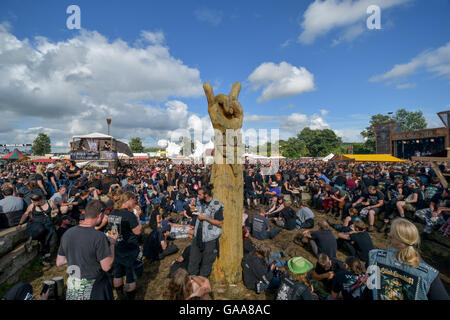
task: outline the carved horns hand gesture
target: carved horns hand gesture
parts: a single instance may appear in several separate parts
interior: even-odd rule
[[[241,85],[238,81],[233,84],[229,95],[220,94],[215,96],[212,88],[209,83],[204,83],[203,86],[208,102],[208,111],[214,128],[223,131],[227,129],[239,129],[242,127],[243,117],[243,110],[238,98],[241,87]]]

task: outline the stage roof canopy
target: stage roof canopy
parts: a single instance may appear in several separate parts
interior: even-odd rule
[[[392,156],[388,154],[344,154],[340,155],[337,155],[332,158],[332,160],[350,160],[352,159],[357,162],[404,162],[407,160],[400,159]]]

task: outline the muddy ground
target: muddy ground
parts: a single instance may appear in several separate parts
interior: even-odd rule
[[[173,242],[180,248],[179,253],[168,257],[161,261],[150,263],[145,263],[143,276],[138,280],[136,299],[153,300],[158,300],[162,299],[163,294],[168,285],[170,279],[167,278],[171,264],[179,255],[186,246],[190,244],[190,239],[180,239]],[[227,300],[231,299],[242,300],[271,300],[274,298],[273,293],[265,292],[258,295],[252,291],[247,289],[243,284],[233,285],[224,285],[211,283],[213,294],[213,298],[217,300]],[[36,293],[41,290],[43,281],[59,276],[64,276],[67,280],[66,270],[66,266],[60,267],[53,266],[45,268],[35,262],[26,270],[22,273],[20,281],[22,282],[26,281],[31,283]],[[315,264],[317,260],[312,253],[294,243],[293,240],[298,230],[289,231],[283,230],[275,239],[269,240],[265,240],[271,247],[273,251],[277,251],[286,250],[288,259],[295,256],[304,256]],[[428,257],[423,253],[425,260],[441,272],[441,277],[448,291],[450,291],[450,267],[448,263],[441,265],[434,263],[432,257]],[[385,236],[377,232],[371,234],[375,248],[387,248],[389,244]],[[315,211],[316,219],[321,217],[329,220],[335,223],[340,223],[337,220]],[[338,250],[337,257],[342,260],[346,259],[346,254]],[[249,219],[256,213],[252,210],[248,210]],[[151,230],[147,227],[144,233],[148,234]],[[256,244],[260,241],[252,239]],[[338,233],[334,231],[335,235]]]

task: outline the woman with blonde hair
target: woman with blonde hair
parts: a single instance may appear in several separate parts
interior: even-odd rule
[[[369,254],[369,288],[372,288],[373,300],[448,300],[449,297],[439,277],[439,272],[422,260],[418,251],[420,240],[419,232],[416,226],[411,222],[402,218],[397,218],[392,222],[390,234],[391,242],[392,247],[386,250],[371,250]]]

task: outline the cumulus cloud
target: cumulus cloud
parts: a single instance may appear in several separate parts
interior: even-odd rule
[[[244,118],[245,123],[250,122],[278,122],[278,128],[284,132],[279,133],[284,136],[291,136],[300,133],[304,128],[308,127],[312,129],[323,129],[330,128],[329,124],[326,121],[323,117],[327,112],[323,113],[327,110],[322,110],[321,115],[317,114],[314,114],[309,117],[307,115],[299,113],[293,113],[289,115],[285,116],[260,115],[246,114]]]
[[[445,45],[434,50],[428,50],[419,54],[408,62],[404,64],[397,64],[389,71],[383,74],[375,76],[369,79],[369,81],[374,82],[388,81],[398,79],[402,79],[422,70],[432,74],[437,77],[450,78],[450,42],[447,42]],[[405,86],[398,88],[401,89],[406,88]]]
[[[278,65],[269,61],[268,63],[263,63],[252,72],[248,78],[252,86],[253,90],[257,90],[263,86],[263,90],[261,95],[258,99],[258,102],[266,102],[278,98],[283,98],[301,94],[301,93],[315,90],[314,79],[314,75],[307,70],[307,68],[294,66],[286,62],[282,62]]]
[[[341,29],[342,35],[332,43],[335,45],[344,40],[350,41],[354,39],[362,33],[368,16],[366,12],[367,8],[371,5],[378,5],[381,10],[386,9],[403,4],[411,0],[378,0],[374,2],[373,0],[327,0],[323,1],[319,0],[315,0],[307,9],[303,15],[303,19],[301,23],[302,32],[299,37],[299,41],[304,44],[310,44],[314,42],[316,38],[324,35],[335,29]]]
[[[344,143],[345,142],[363,142],[363,138],[360,133],[362,130],[360,129],[345,128],[341,129],[335,129],[333,130],[337,136],[341,137]]]
[[[63,140],[66,145],[72,135],[93,131],[106,132],[106,118],[112,118],[111,133],[117,138],[126,140],[133,136],[160,136],[185,125],[189,115],[188,106],[175,98],[196,97],[203,94],[199,70],[188,66],[170,54],[169,48],[163,45],[165,38],[162,32],[143,31],[136,45],[131,45],[119,39],[111,41],[97,32],[82,30],[80,34],[64,41],[54,42],[42,36],[38,36],[32,39],[18,39],[6,24],[0,24],[0,109],[2,113],[0,139],[6,143],[28,143],[32,141],[39,130],[49,134],[55,147],[61,147]],[[17,123],[22,123],[26,120],[34,124],[27,129]]]

